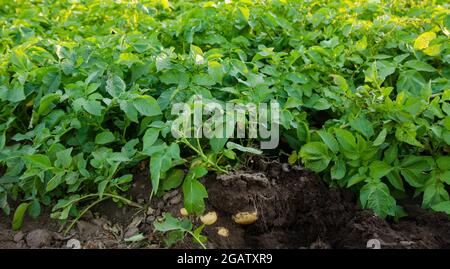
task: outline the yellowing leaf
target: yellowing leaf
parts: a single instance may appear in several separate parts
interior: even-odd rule
[[[160,2],[159,0],[160,4],[164,9],[169,10],[170,10],[170,4],[168,0],[160,0]]]
[[[224,74],[222,64],[216,61],[210,61],[208,64],[208,73],[213,77],[216,82],[221,83]]]
[[[425,32],[418,36],[414,42],[414,49],[422,50],[427,48],[429,46],[429,42],[434,39],[436,38],[436,34],[433,32]]]
[[[292,165],[296,163],[298,159],[298,156],[297,151],[293,151],[291,155],[290,155],[288,159],[288,163]]]
[[[203,50],[202,52],[201,48],[191,44],[190,48],[191,52],[191,56],[194,60],[197,65],[199,65],[203,64],[205,60],[203,54]]]
[[[141,62],[138,56],[134,54],[130,53],[121,53],[119,56],[119,58],[118,63],[121,64],[128,66],[129,69],[134,63],[138,63]]]
[[[361,51],[366,49],[367,45],[367,39],[365,35],[364,37],[356,42],[356,50]]]
[[[240,15],[246,20],[244,21],[248,21],[250,14],[250,12],[248,8],[244,7],[239,7]]]
[[[435,56],[439,54],[441,50],[441,44],[437,44],[430,46],[422,51],[424,52],[424,53],[430,56]]]

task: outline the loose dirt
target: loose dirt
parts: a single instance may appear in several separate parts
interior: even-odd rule
[[[381,248],[450,248],[450,219],[446,214],[425,211],[412,201],[403,205],[409,215],[397,222],[381,220],[370,211],[358,209],[356,196],[351,191],[331,189],[313,174],[299,166],[293,166],[268,159],[250,159],[247,168],[232,172],[226,175],[209,175],[204,181],[209,193],[207,204],[207,211],[216,211],[218,218],[217,222],[205,228],[204,232],[208,237],[207,248],[366,248],[369,240],[375,239],[375,246],[379,242]],[[60,230],[61,224],[48,218],[49,214],[48,209],[36,220],[26,218],[22,230],[17,232],[11,231],[11,218],[0,214],[0,248],[164,248],[163,236],[153,231],[153,221],[161,217],[164,212],[170,212],[175,216],[180,216],[179,210],[182,206],[182,194],[177,190],[173,190],[162,197],[156,198],[141,211],[126,207],[119,208],[112,202],[106,202],[96,207],[78,222],[73,230],[65,235]],[[135,181],[129,193],[135,200],[146,205],[150,189],[146,164],[134,169]],[[259,219],[251,225],[238,225],[232,219],[232,215],[245,211],[256,211]],[[184,241],[172,246],[176,248],[200,248],[187,237]],[[142,233],[143,239],[137,242],[128,242],[124,240]],[[217,232],[221,226],[229,230],[228,237],[219,236]],[[192,218],[197,224],[199,219]]]
[[[209,192],[209,209],[217,211],[220,217],[217,226],[227,227],[230,231],[230,236],[226,238],[218,236],[213,227],[207,229],[210,240],[215,247],[224,248],[236,247],[243,248],[366,248],[370,239],[378,240],[382,248],[450,248],[450,221],[446,214],[428,212],[413,204],[404,205],[409,216],[400,220],[398,223],[385,221],[377,217],[371,211],[358,209],[355,195],[349,191],[331,189],[309,172],[298,166],[291,166],[274,161],[258,159],[250,161],[250,169],[236,172],[207,180],[206,185]],[[258,211],[259,219],[254,225],[244,226],[233,223],[231,216],[240,211],[254,211]]]

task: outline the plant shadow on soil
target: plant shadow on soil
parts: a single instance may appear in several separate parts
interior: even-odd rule
[[[379,239],[382,248],[450,248],[450,220],[446,214],[430,212],[422,209],[415,203],[403,204],[409,215],[398,222],[385,221],[379,218],[370,211],[359,209],[356,202],[356,196],[348,190],[331,189],[313,174],[299,166],[293,166],[266,158],[250,158],[247,168],[220,175],[211,175],[204,178],[209,195],[206,205],[208,211],[217,211],[218,219],[214,225],[206,226],[204,232],[208,238],[207,248],[330,248],[366,248],[369,239]],[[36,220],[26,219],[20,232],[11,231],[11,219],[0,214],[0,248],[65,248],[69,239],[78,239],[82,248],[164,248],[163,235],[154,232],[152,222],[166,212],[170,212],[175,216],[179,216],[179,210],[182,206],[182,195],[178,190],[174,190],[161,197],[153,199],[149,208],[141,211],[126,207],[119,208],[111,200],[96,207],[80,221],[68,235],[64,235],[59,231],[60,223],[50,219],[48,209]],[[134,199],[144,202],[150,190],[147,165],[134,169],[135,179],[130,192]],[[254,224],[242,226],[234,223],[231,216],[239,211],[258,211],[258,219]],[[200,248],[189,237],[172,247],[176,248]],[[139,233],[143,234],[146,239],[139,242],[128,243],[123,240]],[[217,233],[219,226],[229,229],[229,237],[223,237]],[[191,219],[198,224],[198,219]]]

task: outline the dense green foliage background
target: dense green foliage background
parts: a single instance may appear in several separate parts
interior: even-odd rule
[[[14,218],[18,228],[26,210],[33,216],[39,216],[41,205],[53,206],[53,217],[63,220],[81,213],[77,210],[90,202],[110,198],[123,203],[131,203],[124,195],[132,179],[129,169],[145,159],[150,159],[150,178],[156,194],[182,186],[185,205],[189,212],[202,213],[207,192],[199,180],[209,170],[222,171],[239,162],[240,151],[258,153],[249,148],[251,141],[202,140],[174,139],[169,134],[171,120],[170,107],[174,102],[189,102],[194,93],[210,99],[240,103],[280,101],[282,137],[291,147],[290,163],[301,162],[320,175],[332,185],[351,188],[360,193],[360,203],[363,208],[372,208],[378,215],[399,217],[404,214],[395,199],[413,195],[421,198],[423,207],[450,213],[448,186],[450,182],[450,41],[450,10],[448,1],[286,1],[110,1],[91,0],[65,1],[20,1],[0,0],[0,164],[5,170],[0,179],[0,208],[10,213],[9,199],[21,201]]]

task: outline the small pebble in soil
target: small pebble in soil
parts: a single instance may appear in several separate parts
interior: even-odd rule
[[[180,203],[182,199],[182,196],[181,195],[177,195],[175,196],[172,198],[171,198],[169,203],[172,205],[175,205]]]
[[[46,230],[42,229],[36,229],[38,230],[34,230],[29,233],[28,234],[26,238],[27,245],[31,248],[36,248],[48,246],[50,245],[52,241],[52,237],[50,233]]]
[[[155,211],[153,208],[149,207],[148,208],[146,214],[148,215],[152,215]]]
[[[163,199],[164,201],[168,201],[172,196],[172,194],[173,193],[169,192],[163,195]]]
[[[146,219],[146,223],[148,224],[152,224],[154,222],[155,218],[155,216],[151,215],[152,216],[148,216]]]
[[[157,204],[157,208],[160,209],[162,209],[164,206],[164,202],[163,201],[159,201]]]
[[[22,231],[18,231],[14,236],[13,240],[15,240],[13,241],[17,243],[20,242],[24,237],[24,233]]]

